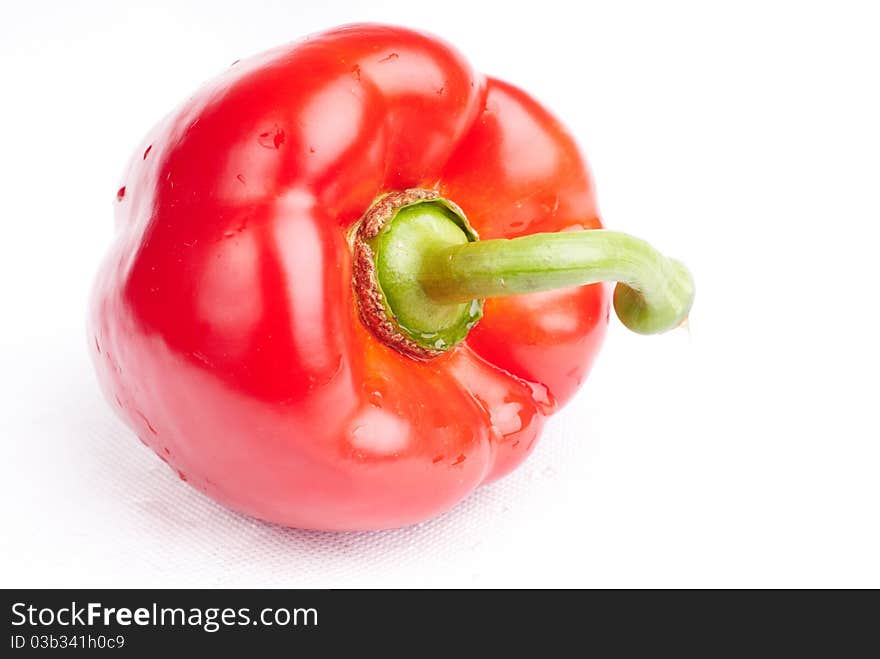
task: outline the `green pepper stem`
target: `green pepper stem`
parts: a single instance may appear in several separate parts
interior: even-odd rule
[[[484,299],[606,282],[617,282],[613,303],[622,324],[639,334],[655,334],[677,327],[687,318],[694,298],[694,282],[687,268],[678,261],[665,257],[644,241],[626,234],[608,230],[586,230],[536,234],[510,239],[479,240],[460,208],[434,190],[416,188],[383,195],[368,209],[350,236],[353,253],[353,283],[362,320],[382,342],[403,354],[423,361],[437,356],[461,343],[482,316]]]
[[[664,256],[644,241],[624,233],[604,229],[536,234],[510,239],[480,240],[437,250],[424,260],[417,277],[428,297],[442,304],[465,302],[470,300],[523,294],[601,282],[618,282],[614,295],[614,308],[622,323],[631,330],[643,334],[660,333],[678,326],[687,318],[694,298],[694,282],[687,268],[679,262]]]

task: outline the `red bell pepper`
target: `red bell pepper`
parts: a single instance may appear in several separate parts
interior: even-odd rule
[[[383,25],[353,25],[332,30],[236,63],[153,128],[128,165],[116,197],[116,239],[96,281],[90,316],[90,344],[102,389],[137,435],[191,485],[233,509],[280,524],[317,529],[380,529],[418,522],[452,507],[479,485],[512,471],[533,449],[544,420],[571,397],[586,375],[605,333],[610,297],[605,281],[618,281],[613,306],[629,328],[648,334],[678,326],[689,312],[694,288],[686,269],[635,238],[602,229],[587,165],[566,129],[523,90],[473,71],[458,52],[431,36]]]

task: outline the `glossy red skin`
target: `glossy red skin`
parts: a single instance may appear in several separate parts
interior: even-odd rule
[[[533,449],[546,416],[570,398],[587,373],[603,338],[608,312],[608,289],[601,285],[488,301],[483,319],[463,344],[431,362],[415,362],[380,343],[360,322],[353,297],[347,232],[380,193],[412,187],[435,188],[461,206],[483,239],[600,226],[589,171],[570,135],[548,112],[516,87],[479,75],[449,45],[424,34],[389,26],[353,25],[325,32],[237,63],[156,126],[129,162],[116,205],[116,239],[96,281],[90,316],[91,348],[103,391],[136,434],[191,485],[232,509],[287,526],[333,530],[376,529],[402,526],[430,518],[453,506],[481,484],[515,469]]]

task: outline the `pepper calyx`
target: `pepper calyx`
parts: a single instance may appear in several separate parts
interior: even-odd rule
[[[420,275],[436,255],[450,247],[478,240],[478,235],[469,224],[461,209],[434,190],[414,188],[398,192],[393,192],[378,198],[353,229],[351,236],[355,296],[362,321],[382,342],[405,355],[418,360],[427,360],[441,355],[463,340],[482,315],[483,303],[480,299],[444,303],[431,299],[423,288]]]

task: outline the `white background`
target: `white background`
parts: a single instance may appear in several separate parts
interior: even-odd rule
[[[128,3],[4,2],[0,11],[0,441],[0,502],[0,586],[125,585],[418,586],[880,586],[880,433],[878,429],[878,264],[880,213],[880,21],[870,3],[672,3],[294,2]],[[515,475],[481,490],[448,514],[414,528],[384,533],[330,534],[277,528],[225,511],[187,487],[126,430],[99,395],[85,349],[84,312],[92,276],[111,237],[112,204],[123,164],[146,130],[200,84],[239,58],[334,24],[375,19],[428,29],[455,43],[478,68],[526,88],[567,122],[591,161],[606,224],[641,236],[691,265],[699,289],[689,328],[658,338],[637,337],[613,321],[598,364],[578,397],[552,420],[534,456]]]

